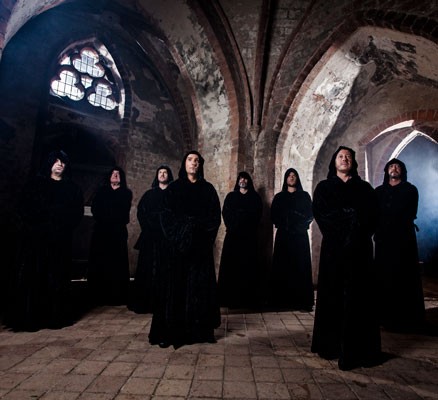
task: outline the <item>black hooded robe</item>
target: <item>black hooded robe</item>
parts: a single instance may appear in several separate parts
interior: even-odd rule
[[[127,304],[128,287],[130,278],[127,243],[128,233],[126,226],[129,222],[130,211],[132,199],[132,192],[127,188],[123,187],[113,190],[108,184],[98,190],[93,200],[91,209],[95,222],[90,248],[90,259],[88,275],[88,283],[90,294],[95,304],[103,304],[114,305]]]
[[[375,228],[376,212],[376,201],[374,189],[357,175],[345,182],[335,175],[317,184],[313,198],[313,211],[315,219],[323,235],[321,248],[314,327],[311,351],[319,354],[322,358],[331,359],[339,358],[339,368],[344,369],[373,365],[380,361],[380,331],[375,304],[376,280],[373,262],[373,250],[372,237]]]
[[[312,277],[312,271],[309,240],[307,231],[313,218],[312,211],[312,202],[309,194],[303,190],[293,192],[283,191],[275,194],[271,207],[271,220],[277,228],[274,247],[270,284],[270,304],[279,307],[303,310],[312,310],[314,302],[314,291]]]
[[[416,217],[418,202],[418,189],[405,180],[394,186],[387,183],[376,188],[376,192],[379,206],[378,224],[374,238],[375,242],[375,255],[380,285],[380,301],[379,306],[381,314],[381,323],[385,328],[397,330],[409,330],[421,328],[424,321],[425,310],[420,267],[418,260],[418,251],[414,221]]]
[[[185,344],[204,342],[214,342],[214,329],[221,325],[220,311],[217,295],[217,287],[213,251],[214,242],[221,222],[220,205],[218,196],[213,186],[202,178],[192,184],[180,171],[179,179],[171,183],[165,191],[164,208],[161,218],[162,226],[165,236],[171,244],[168,250],[168,265],[162,264],[158,285],[159,289],[159,296],[155,305],[149,337],[150,344],[159,344],[172,345],[177,348]]]
[[[72,252],[72,232],[79,224],[84,212],[82,192],[78,186],[69,179],[55,180],[45,176],[37,176],[35,180],[25,188],[18,206],[18,211],[21,221],[21,238],[18,251],[16,270],[10,293],[10,306],[7,311],[5,321],[7,325],[17,330],[28,330],[32,331],[44,328],[59,328],[72,322],[73,312],[71,301],[70,287]]]
[[[221,306],[236,308],[258,306],[260,298],[260,272],[258,266],[257,254],[256,250],[258,242],[258,226],[262,213],[262,204],[260,196],[254,190],[250,190],[246,194],[242,194],[238,189],[227,194],[223,206],[222,213],[226,229],[221,258],[218,281],[218,289]]]
[[[153,312],[155,299],[157,298],[157,281],[160,270],[160,265],[167,262],[165,260],[169,245],[161,228],[160,215],[163,209],[163,203],[165,191],[158,186],[147,191],[142,197],[137,208],[137,217],[141,227],[141,234],[135,246],[139,251],[138,263],[135,275],[133,299],[130,308],[138,313],[149,313]]]

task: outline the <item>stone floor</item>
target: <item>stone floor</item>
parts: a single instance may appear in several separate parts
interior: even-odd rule
[[[314,314],[306,312],[261,312],[254,313],[223,310],[222,327],[216,331],[217,343],[185,346],[178,349],[150,346],[147,339],[151,319],[151,315],[138,315],[121,306],[96,308],[88,312],[74,325],[58,330],[43,330],[31,333],[14,333],[4,328],[0,329],[0,399],[84,400],[204,399],[399,399],[438,399],[438,291],[435,287],[425,289],[429,329],[426,333],[414,335],[382,332],[383,349],[390,357],[383,365],[366,369],[362,368],[347,372],[339,371],[336,362],[322,360],[310,352],[310,345]]]

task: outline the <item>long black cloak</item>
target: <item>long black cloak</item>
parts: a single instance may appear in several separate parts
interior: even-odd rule
[[[18,211],[21,223],[20,232],[20,241],[17,256],[16,273],[11,285],[9,307],[6,314],[5,323],[12,328],[19,330],[37,330],[43,328],[58,328],[70,323],[73,315],[70,293],[71,261],[72,255],[72,232],[78,225],[83,215],[83,197],[80,188],[68,178],[58,181],[52,179],[46,175],[38,175],[25,189],[19,202]],[[53,165],[56,158],[48,163]]]
[[[253,188],[243,195],[237,187],[233,192],[228,193],[225,199],[222,211],[222,215],[226,226],[226,233],[223,246],[218,281],[220,304],[229,308],[250,307],[258,305],[260,293],[260,274],[256,252],[258,235],[258,226],[262,213],[262,205],[261,198]]]
[[[166,261],[169,245],[168,241],[165,238],[161,227],[160,216],[163,209],[164,195],[166,189],[160,189],[157,176],[160,169],[166,169],[168,173],[168,181],[172,183],[173,177],[170,168],[166,166],[162,166],[157,169],[156,176],[152,184],[152,189],[146,191],[140,200],[137,209],[137,218],[141,227],[141,234],[135,246],[139,251],[138,261],[134,283],[134,290],[132,302],[130,308],[138,313],[146,313],[153,312],[154,304],[155,300],[158,296],[157,287],[158,278],[161,271],[160,266],[169,262]]]
[[[129,222],[129,218],[132,199],[132,191],[123,186],[114,190],[107,184],[98,190],[93,200],[91,209],[95,222],[91,241],[88,277],[88,283],[91,297],[96,304],[105,304],[112,305],[127,304],[127,296],[130,277],[127,244],[128,232],[126,226]]]
[[[283,191],[275,194],[271,207],[271,219],[277,229],[275,239],[270,285],[270,304],[276,306],[297,309],[312,310],[314,302],[314,294],[309,240],[307,231],[313,218],[312,211],[312,202],[309,194],[303,190],[293,192]]]
[[[335,175],[329,173],[328,179],[321,182],[316,187],[313,198],[313,211],[315,219],[323,235],[321,248],[314,327],[311,351],[327,359],[339,358],[339,368],[348,369],[360,366],[368,366],[380,362],[380,333],[375,303],[376,281],[373,263],[373,250],[372,237],[375,227],[377,205],[374,189],[355,173],[346,183]]]
[[[377,265],[380,285],[380,301],[381,323],[385,328],[397,330],[409,330],[421,328],[424,318],[425,311],[420,268],[418,261],[418,251],[414,221],[416,217],[418,202],[418,189],[405,180],[394,186],[386,183],[376,188],[379,209],[377,230],[374,237],[375,243],[375,257]]]
[[[161,221],[165,236],[171,244],[168,252],[169,260],[167,265],[162,265],[162,272],[160,276],[160,295],[155,306],[149,338],[151,344],[165,343],[176,347],[197,342],[214,341],[214,329],[220,325],[220,311],[217,295],[217,288],[213,252],[213,245],[221,222],[219,198],[213,186],[201,177],[196,183],[192,183],[180,173],[180,178],[170,184],[165,192],[164,205]]]

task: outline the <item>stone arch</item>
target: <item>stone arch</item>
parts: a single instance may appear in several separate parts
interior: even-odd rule
[[[206,159],[206,176],[215,186],[221,199],[225,197],[239,168],[252,163],[252,157],[248,160],[244,148],[247,125],[249,94],[246,79],[240,79],[244,74],[243,63],[239,56],[237,44],[233,42],[231,28],[226,26],[226,18],[219,16],[217,6],[212,9],[222,30],[212,24],[215,19],[208,16],[205,8],[195,1],[176,0],[171,2],[172,13],[169,13],[169,1],[158,2],[150,0],[139,2],[134,10],[131,3],[105,2],[90,3],[79,0],[70,2],[51,0],[45,2],[38,0],[23,8],[21,0],[12,5],[10,17],[5,26],[2,44],[6,46],[24,24],[38,14],[56,11],[61,5],[71,9],[81,8],[82,13],[90,12],[94,16],[101,16],[102,26],[110,26],[113,20],[121,40],[136,42],[154,64],[171,91],[182,127],[183,146],[172,150],[182,154],[190,148],[198,148]],[[132,71],[123,71],[122,63],[117,63],[126,89],[126,113],[119,126],[120,150],[117,155],[117,162],[132,174],[128,178],[132,184],[140,185],[149,173],[143,166],[145,162],[144,154],[136,150],[139,135],[134,126],[136,111],[132,106],[136,95],[130,84]],[[123,61],[123,50],[102,40],[117,61]],[[111,30],[103,29],[102,35],[111,39]],[[162,157],[154,153],[151,158],[152,162]],[[217,32],[226,32],[220,38]],[[128,152],[131,158],[125,159]],[[177,165],[173,158],[171,164]],[[135,192],[134,197],[140,194]]]
[[[374,187],[381,185],[384,177],[384,167],[391,158],[399,158],[406,164],[408,171],[408,181],[415,185],[419,192],[419,199],[417,215],[415,222],[419,229],[417,233],[417,241],[420,261],[426,270],[429,266],[436,265],[438,246],[437,239],[438,203],[437,196],[438,174],[436,163],[438,151],[438,114],[437,109],[424,109],[416,111],[407,112],[385,121],[378,126],[370,129],[369,134],[362,139],[366,150],[366,156],[368,160],[369,180]]]
[[[313,68],[306,69],[302,74],[303,81],[298,85],[294,83],[284,105],[291,99],[290,107],[284,115],[280,113],[273,132],[275,139],[276,129],[280,129],[275,146],[275,174],[274,191],[279,191],[282,176],[286,168],[292,166],[298,169],[305,190],[312,192],[317,182],[325,178],[329,159],[334,150],[342,143],[356,149],[360,174],[364,177],[366,169],[365,147],[362,139],[368,134],[369,126],[381,123],[383,112],[385,121],[387,111],[392,111],[380,96],[380,92],[406,94],[405,90],[421,87],[423,92],[436,93],[437,87],[427,88],[422,81],[402,72],[398,75],[389,73],[385,75],[374,62],[362,62],[361,50],[372,44],[386,52],[386,41],[389,35],[393,44],[410,43],[417,48],[426,59],[438,51],[437,44],[424,37],[387,28],[365,25],[346,35],[339,35]],[[417,107],[422,110],[427,101],[425,96],[417,99],[406,97],[406,102],[398,104],[399,113],[403,114]],[[313,223],[312,234],[315,266],[318,260],[319,234],[317,227]],[[377,104],[366,104],[376,95],[384,110],[378,110]],[[376,42],[367,44],[368,36],[374,37]],[[401,60],[397,67],[403,68],[403,60]],[[367,119],[361,115],[364,111],[367,115]],[[438,104],[431,104],[432,110]],[[419,55],[416,61],[422,62]],[[397,87],[398,81],[404,84]],[[431,97],[438,101],[437,95]],[[435,69],[430,74],[436,74]],[[343,42],[338,39],[342,36]]]
[[[273,126],[273,131],[280,135],[284,124],[287,120],[291,106],[300,92],[304,82],[308,80],[308,74],[314,75],[322,58],[327,58],[327,55],[336,51],[338,47],[344,42],[358,29],[362,27],[378,27],[398,31],[423,37],[434,42],[438,41],[435,33],[438,23],[434,19],[388,10],[370,9],[351,14],[326,37],[306,61],[304,66],[295,78],[293,82],[281,82],[279,86],[289,85],[289,89],[286,95],[279,111],[274,117]],[[293,51],[290,43],[288,47],[288,51],[284,52],[278,63],[276,76],[281,76],[283,70],[288,67],[280,67],[280,65],[287,65],[288,59]],[[266,106],[263,117],[262,128],[271,120],[269,114],[270,109]],[[274,86],[272,84],[266,97],[270,100],[275,95],[274,90]],[[293,34],[291,40],[295,39]]]
[[[303,163],[297,166],[307,169],[315,164],[315,168],[321,168],[316,164],[316,157],[307,157],[311,154],[315,156],[329,134],[322,138],[319,131],[311,132],[303,137],[297,132],[297,128],[294,124],[300,114],[300,108],[306,95],[312,90],[312,85],[325,68],[330,61],[348,47],[348,44],[360,30],[368,28],[374,31],[379,28],[384,29],[389,28],[391,32],[407,32],[410,37],[415,38],[415,34],[428,41],[432,38],[428,29],[436,25],[436,21],[421,19],[421,25],[417,19],[404,14],[394,13],[388,13],[384,17],[374,9],[355,16],[349,23],[349,27],[344,23],[323,43],[308,62],[291,87],[288,94],[283,103],[282,110],[277,115],[277,119],[273,127],[275,147],[275,190],[279,188],[281,175],[293,157],[285,157],[283,152],[292,138],[301,142],[305,146],[310,144],[305,140],[313,133],[319,138],[320,148],[312,148],[309,154],[299,154],[303,159]],[[351,89],[352,83],[341,79],[338,85],[333,85],[333,90],[331,98],[327,98],[323,93],[315,93],[314,99],[322,107],[327,109],[330,101],[338,101],[340,92],[347,98],[349,89]],[[359,147],[359,163],[365,160],[362,146],[359,137],[356,143]],[[314,187],[313,178],[305,176],[305,186],[309,191]],[[356,73],[352,71],[351,79],[355,79],[360,72],[358,68]],[[313,117],[314,108],[310,108],[312,112],[308,112],[309,118]],[[436,43],[430,42],[436,49]],[[345,84],[350,87],[340,87]],[[309,132],[306,127],[304,131]],[[365,172],[363,168],[360,172]],[[321,178],[321,174],[316,176]]]
[[[361,28],[342,44],[334,46],[323,57],[304,83],[302,89],[297,95],[286,117],[276,145],[275,189],[278,189],[283,172],[292,162],[301,173],[303,185],[309,192],[315,187],[315,181],[321,180],[325,175],[324,163],[321,156],[326,160],[341,141],[357,150],[361,175],[365,173],[365,150],[362,137],[368,134],[369,124],[355,122],[355,118],[360,120],[360,116],[354,116],[365,108],[359,105],[379,93],[388,82],[375,84],[371,81],[377,74],[377,69],[370,63],[363,65],[357,63],[350,50],[356,48],[369,33],[382,37],[392,33],[397,37],[398,33],[377,28]],[[378,125],[381,121],[381,116],[376,113],[366,122]],[[425,46],[431,46],[434,50],[437,45],[425,40]],[[403,109],[415,104],[400,104]],[[413,35],[404,35],[405,38],[416,39]]]
[[[195,139],[192,143],[193,147],[199,147],[206,157],[211,160],[211,165],[216,167],[212,173],[212,180],[223,195],[227,192],[231,169],[230,165],[235,165],[236,170],[242,159],[240,134],[242,127],[242,113],[238,106],[241,100],[236,91],[236,79],[232,79],[232,72],[225,61],[222,46],[216,46],[218,42],[214,32],[209,31],[210,27],[206,18],[202,19],[200,9],[196,2],[172,1],[172,13],[168,12],[169,6],[166,2],[146,1],[141,3],[138,9],[149,23],[154,25],[154,30],[161,33],[165,39],[175,63],[180,69],[185,82],[185,87],[191,91],[192,108],[197,124]],[[9,3],[10,17],[7,22],[2,44],[4,46],[25,23],[35,15],[66,3],[66,1],[35,1],[32,6],[20,7],[20,1]],[[231,146],[223,146],[227,142]],[[224,159],[231,162],[225,164]],[[208,175],[209,165],[206,165]],[[195,18],[193,12],[197,13]]]
[[[434,126],[438,124],[438,109],[427,109],[407,112],[388,119],[382,122],[377,126],[370,129],[359,142],[360,146],[365,148],[365,156],[367,160],[367,169],[366,174],[369,181],[373,186],[380,185],[383,180],[383,171],[387,161],[400,153],[402,147],[406,147],[417,135],[424,135],[434,142],[438,141],[437,129]],[[372,147],[379,146],[379,153],[377,156],[372,153]]]
[[[253,161],[251,155],[252,136],[248,136],[247,130],[251,123],[253,105],[249,85],[248,77],[240,50],[230,24],[219,1],[204,2],[190,1],[189,3],[196,14],[200,23],[203,27],[208,40],[212,43],[224,80],[224,84],[229,100],[229,122],[230,172],[228,183],[228,190],[232,190],[238,171],[242,170],[253,171]]]

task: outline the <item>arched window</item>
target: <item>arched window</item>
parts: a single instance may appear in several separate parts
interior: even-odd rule
[[[120,76],[113,59],[105,46],[94,42],[93,44],[73,44],[62,53],[56,74],[52,78],[50,84],[50,93],[51,95],[77,102],[86,101],[94,107],[98,107],[110,111],[118,108],[121,117],[123,113],[124,93]]]

